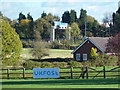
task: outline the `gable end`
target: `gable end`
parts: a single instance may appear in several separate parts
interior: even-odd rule
[[[97,45],[91,40],[89,38],[87,39],[80,44],[71,54],[73,54],[81,47],[88,41],[89,41],[94,45],[103,53],[105,52]]]

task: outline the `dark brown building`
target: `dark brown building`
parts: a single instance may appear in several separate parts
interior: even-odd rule
[[[110,38],[106,37],[90,37],[86,39],[72,52],[72,53],[75,60],[80,61],[84,61],[88,60],[88,59],[90,55],[91,49],[92,47],[97,49],[97,52],[102,53],[106,53],[106,46],[108,42],[108,39]]]

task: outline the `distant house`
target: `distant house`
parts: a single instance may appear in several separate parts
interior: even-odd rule
[[[107,50],[106,44],[107,45],[109,37],[88,37],[90,38],[86,38],[72,53],[75,60],[80,61],[85,61],[89,59],[91,50],[92,47],[97,49],[97,52],[102,53],[107,53],[106,49]]]

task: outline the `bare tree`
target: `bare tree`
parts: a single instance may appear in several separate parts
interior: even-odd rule
[[[103,19],[103,23],[107,25],[109,25],[109,28],[112,23],[112,13],[110,12],[106,12]]]
[[[109,37],[111,34],[110,33],[110,29],[111,29],[113,21],[112,20],[112,13],[110,12],[106,12],[103,19],[103,23],[104,23],[106,27],[109,27]]]

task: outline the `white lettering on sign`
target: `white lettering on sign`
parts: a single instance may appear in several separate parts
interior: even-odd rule
[[[33,78],[59,78],[60,76],[60,69],[58,68],[33,68]]]

